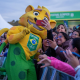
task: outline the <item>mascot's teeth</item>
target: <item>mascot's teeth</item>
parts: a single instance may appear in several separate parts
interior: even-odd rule
[[[40,28],[35,24],[33,23],[28,20],[28,21],[30,25],[33,24],[33,28],[34,27],[39,30],[44,30]]]

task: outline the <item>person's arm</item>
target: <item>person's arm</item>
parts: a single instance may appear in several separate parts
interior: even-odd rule
[[[56,55],[55,50],[49,46],[49,47],[45,54],[48,56],[52,56],[55,57]],[[53,41],[53,38],[52,29],[48,30],[47,31],[47,39],[49,39]]]
[[[51,64],[50,65],[59,70],[71,75],[74,76],[76,72],[74,70],[74,68],[73,68],[68,64],[57,59],[53,57],[47,57],[50,61],[51,59]]]
[[[66,50],[66,54],[64,51],[63,53],[67,59],[69,64],[73,67],[76,73],[75,78],[75,80],[80,80],[80,66],[79,59],[73,55],[71,51],[70,50]]]
[[[0,57],[4,57],[2,56],[7,57],[7,53],[9,52],[4,52],[6,53],[2,52],[2,55],[1,53]]]
[[[52,66],[57,69],[66,73],[70,75],[75,76],[76,72],[75,72],[74,68],[73,68],[68,64],[59,60],[51,60],[51,62],[50,66]]]
[[[56,54],[59,55],[59,56],[64,62],[66,59],[63,53],[59,51],[65,51],[63,48],[58,46],[55,50]]]
[[[56,55],[58,55],[60,57],[62,61],[65,61],[66,59],[63,53],[59,51],[62,51],[60,50],[64,51],[64,49],[63,48],[58,46],[55,40],[51,41],[53,40],[48,40],[49,44],[49,46],[55,50]],[[54,53],[53,52],[53,54],[54,54]]]
[[[77,69],[80,68],[80,65],[78,57],[74,56],[70,50],[66,50],[66,54],[64,51],[63,53],[68,61],[67,60],[68,64],[70,64],[75,70],[75,71],[79,70]]]
[[[49,47],[45,52],[44,54],[45,54],[50,57],[52,56],[55,57],[56,55],[55,50],[53,48]]]
[[[5,54],[1,54],[0,57],[3,57],[4,55]]]
[[[59,60],[57,58],[53,57],[46,57],[50,60]]]
[[[58,70],[62,71],[70,75],[75,76],[76,73],[74,69],[72,68],[74,67],[72,67],[68,64],[59,60],[52,57],[51,61],[49,58],[50,57],[46,58],[45,58],[39,61],[38,64],[39,64],[43,63],[44,65],[40,67],[42,68],[48,66],[52,66]]]
[[[53,41],[52,29],[48,30],[47,31],[47,39],[49,39]]]
[[[53,41],[53,38],[52,29],[49,23],[49,22],[44,20],[44,23],[41,24],[44,24],[45,22],[45,27],[47,30],[47,39],[49,39]],[[49,46],[49,47],[45,53],[46,55],[55,57],[56,55],[57,54],[53,52],[55,52],[54,49]],[[47,24],[47,25],[46,26],[46,24]]]

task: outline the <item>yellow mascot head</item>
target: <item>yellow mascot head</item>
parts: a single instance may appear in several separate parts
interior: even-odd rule
[[[52,20],[50,20],[50,13],[48,9],[42,6],[43,7],[38,6],[37,9],[34,9],[34,7],[30,5],[26,8],[25,13],[26,11],[26,13],[20,17],[19,24],[20,24],[26,27],[27,25],[27,21],[29,24],[29,25],[33,24],[33,25],[30,29],[30,31],[41,36],[43,40],[44,39],[47,37],[47,31],[44,27],[40,26],[37,26],[36,23],[37,20],[46,20],[46,18],[49,22],[51,26],[51,28],[54,28],[56,24],[56,21]]]

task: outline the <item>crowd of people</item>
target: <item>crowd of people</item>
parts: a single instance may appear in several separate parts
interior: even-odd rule
[[[43,48],[38,50],[38,52],[42,53],[40,54],[44,53],[42,54],[44,55],[39,55],[40,62],[39,60],[38,64],[43,64],[41,63],[45,64],[40,67],[42,68],[48,66],[52,66],[57,69],[66,73],[70,75],[75,76],[75,79],[78,80],[80,79],[80,61],[79,63],[80,57],[80,29],[79,29],[80,27],[80,26],[79,26],[74,29],[74,26],[72,30],[72,28],[67,29],[69,28],[66,28],[64,24],[60,24],[61,25],[57,25],[59,26],[54,28],[55,29],[51,29],[49,25],[44,27],[47,29],[47,37],[44,41],[43,39],[43,45],[42,43]],[[75,54],[75,55],[73,54],[74,52]]]
[[[63,24],[61,24],[56,27],[53,29],[51,29],[50,24],[49,25],[48,21],[44,21],[44,23],[41,23],[45,25],[44,27],[47,29],[47,38],[43,40],[42,41],[42,48],[39,49],[38,52],[41,53],[39,56],[40,61],[38,63],[34,61],[36,68],[37,74],[38,72],[37,76],[40,78],[41,77],[39,77],[41,73],[39,73],[43,70],[39,70],[42,68],[48,66],[52,66],[57,69],[66,73],[70,75],[75,76],[75,79],[78,80],[80,79],[80,55],[79,57],[80,53],[80,28],[79,30],[80,26],[73,28],[74,29],[70,28],[69,29]],[[7,55],[9,44],[7,44],[7,45],[3,50],[1,55],[0,53],[0,57],[4,56],[7,57]],[[1,45],[5,40],[6,38],[6,33],[4,33],[4,35],[0,37],[0,47]],[[72,53],[75,52],[75,55]],[[43,64],[45,65],[40,65]]]

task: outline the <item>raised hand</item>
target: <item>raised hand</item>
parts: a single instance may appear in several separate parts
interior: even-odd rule
[[[27,28],[24,28],[22,32],[22,33],[26,35],[27,34],[31,31]]]
[[[48,39],[49,46],[54,49],[57,45],[56,41],[54,39],[53,41]]]
[[[66,54],[64,51],[63,53],[68,61],[68,65],[69,64],[74,68],[78,66],[79,65],[79,61],[77,57],[74,56],[70,50],[66,50]]]
[[[42,26],[44,27],[48,30],[52,29],[51,28],[50,23],[49,24],[48,20],[42,20],[45,21],[41,23],[46,26]]]
[[[45,54],[41,55],[40,54],[38,58],[40,59],[43,59],[49,57]]]
[[[52,61],[46,58],[45,58],[41,60],[36,64],[40,64],[43,63],[45,65],[41,66],[41,68],[45,67],[50,66],[51,62]]]
[[[43,54],[43,51],[41,47],[38,51],[40,54]]]
[[[27,24],[26,26],[29,30],[32,26],[33,28],[33,24],[30,25],[27,21]]]

